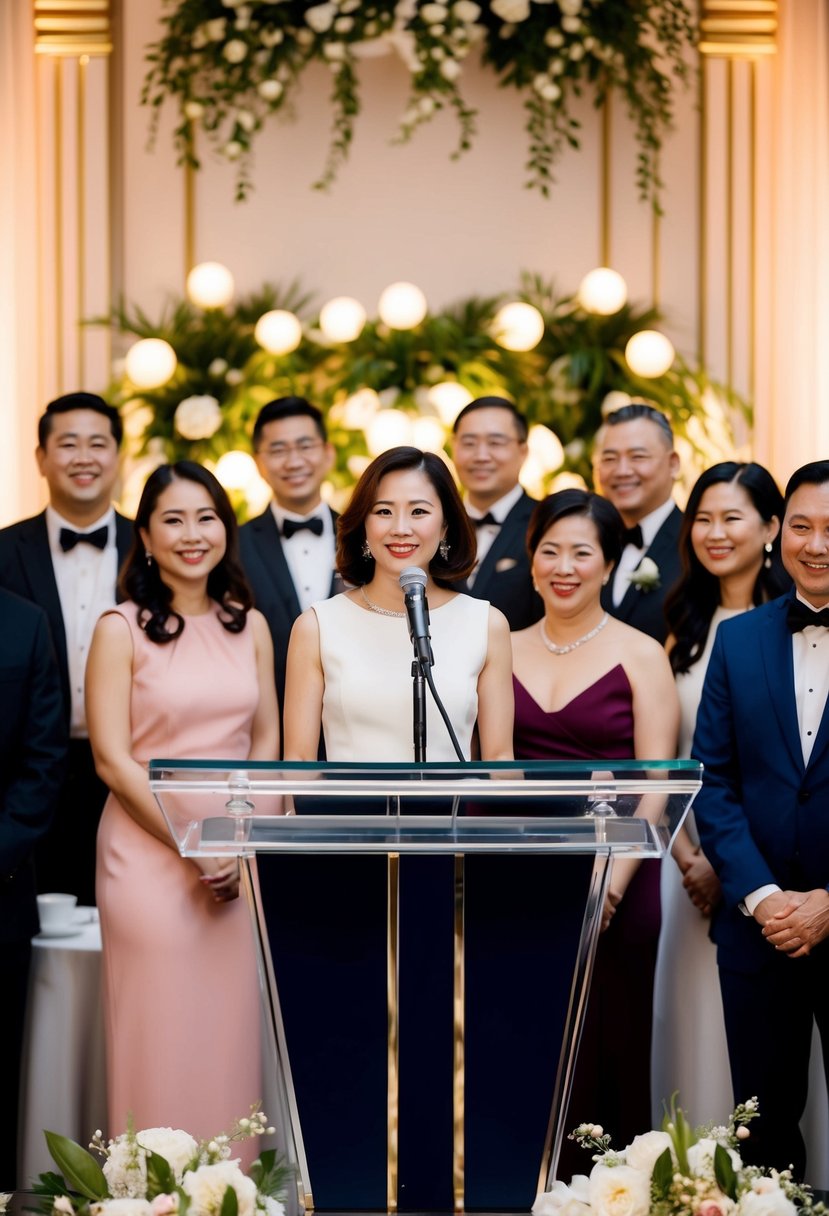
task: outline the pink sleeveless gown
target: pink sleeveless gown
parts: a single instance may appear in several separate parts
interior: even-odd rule
[[[215,903],[201,883],[196,865],[143,830],[110,793],[103,812],[97,840],[97,900],[102,928],[109,1137],[122,1133],[130,1116],[136,1129],[161,1126],[185,1129],[199,1140],[225,1131],[261,1097],[260,1008],[256,960],[249,911],[244,897],[224,904]],[[154,644],[137,625],[135,604],[127,603],[116,609],[129,625],[134,648],[131,712],[134,758],[144,765],[152,758],[245,759],[249,754],[258,686],[252,628],[233,635],[222,627],[215,612],[187,618],[181,637],[165,645]]]

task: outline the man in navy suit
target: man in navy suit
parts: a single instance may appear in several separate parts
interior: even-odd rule
[[[275,495],[263,514],[246,523],[240,530],[240,556],[258,608],[266,618],[273,638],[276,686],[281,714],[284,698],[286,654],[294,619],[314,602],[328,597],[343,586],[334,570],[336,524],[337,514],[322,502],[321,486],[336,459],[321,411],[302,397],[283,397],[264,405],[256,419],[253,433],[253,446],[259,471]]]
[[[634,401],[609,414],[596,436],[593,458],[596,487],[618,509],[626,528],[625,545],[614,573],[602,593],[602,604],[610,614],[664,643],[668,631],[663,609],[666,593],[679,576],[681,569],[678,544],[682,515],[672,499],[672,487],[679,470],[679,459],[674,447],[672,430],[667,417],[647,402]]]
[[[698,713],[693,755],[704,764],[703,785],[694,805],[702,846],[721,879],[723,899],[713,919],[735,1101],[758,1097],[760,1117],[752,1126],[753,1159],[782,1169],[791,1163],[802,1177],[806,1155],[798,1125],[806,1100],[813,1021],[821,1032],[825,1068],[829,1070],[829,714],[829,461],[818,461],[799,468],[788,481],[781,539],[782,559],[795,584],[792,592],[725,623],[718,628]]]
[[[45,613],[34,605],[0,589],[0,966],[3,978],[4,1031],[0,1047],[0,1190],[16,1189],[17,1105],[32,936],[38,931],[34,861],[34,848],[50,825],[64,773],[67,731],[58,670]]]
[[[38,890],[75,892],[81,904],[94,904],[96,832],[107,791],[96,775],[86,728],[84,686],[86,660],[94,626],[100,613],[115,604],[117,573],[132,543],[132,523],[115,512],[111,500],[118,473],[122,424],[118,411],[95,394],[75,391],[51,402],[39,420],[36,459],[49,490],[49,503],[44,512],[0,530],[0,585],[43,608],[49,621],[61,682],[66,722],[70,729],[68,770],[52,827],[36,851]]]
[[[478,547],[478,563],[467,583],[459,589],[489,601],[505,615],[513,631],[525,628],[543,615],[543,602],[533,588],[526,546],[526,538],[529,520],[536,503],[519,484],[519,474],[527,454],[527,421],[511,402],[498,396],[485,396],[472,401],[458,414],[453,427],[453,458],[458,477],[464,489],[467,511],[476,531]]]

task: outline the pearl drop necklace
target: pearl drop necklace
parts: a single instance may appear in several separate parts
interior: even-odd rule
[[[382,607],[373,602],[368,596],[362,584],[359,589],[363,600],[368,609],[373,612],[387,617],[398,618],[402,618],[407,615],[405,611],[400,611],[390,610]]]
[[[549,652],[555,655],[564,655],[591,640],[608,624],[609,616],[606,612],[599,624],[585,635],[566,645],[558,646],[551,642],[545,631],[543,618],[539,623],[539,628],[542,641]]]

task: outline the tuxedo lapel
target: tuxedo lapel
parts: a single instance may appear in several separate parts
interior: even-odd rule
[[[516,546],[520,551],[523,546],[529,514],[526,505],[527,499],[524,495],[508,514],[492,543],[475,576],[475,595],[480,598],[489,598],[487,593],[491,583],[496,574],[498,562],[516,552]]]
[[[761,658],[771,704],[778,722],[781,736],[798,771],[802,772],[804,768],[803,754],[798,725],[798,718],[794,684],[794,673],[791,634],[785,623],[785,613],[792,596],[786,595],[774,603],[774,612],[769,614],[761,644]],[[816,749],[821,737],[826,735],[826,713],[815,745]]]
[[[644,552],[641,560],[648,558],[656,564],[661,576],[659,590],[663,598],[668,588],[663,577],[665,568],[674,569],[676,564],[676,549],[682,513],[675,506],[656,534],[651,544]],[[601,598],[602,606],[622,621],[629,622],[637,607],[641,597],[653,593],[641,590],[632,583],[629,584],[618,607],[613,609],[612,594],[612,577],[607,586],[603,589]]]
[[[264,513],[256,519],[250,525],[255,548],[261,561],[264,576],[271,584],[292,620],[300,615],[300,604],[283,549],[273,512],[269,506]]]
[[[47,613],[55,647],[63,672],[67,671],[66,637],[59,595],[49,543],[45,512],[30,520],[25,528],[21,527],[18,537],[20,568],[30,590],[29,598],[40,606]]]

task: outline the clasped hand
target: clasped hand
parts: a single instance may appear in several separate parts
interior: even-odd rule
[[[239,894],[240,877],[239,864],[237,859],[233,857],[217,857],[215,858],[201,858],[197,859],[198,868],[202,871],[200,881],[209,891],[215,902],[228,902],[237,898]]]
[[[679,863],[683,878],[683,886],[690,900],[703,917],[709,917],[721,897],[721,887],[720,882],[713,868],[703,852],[698,847],[693,854],[684,864]]]
[[[789,891],[774,892],[759,903],[754,913],[755,919],[761,924],[763,935],[775,949],[796,958],[808,955],[812,949],[829,935],[829,891],[819,888],[807,892]]]

